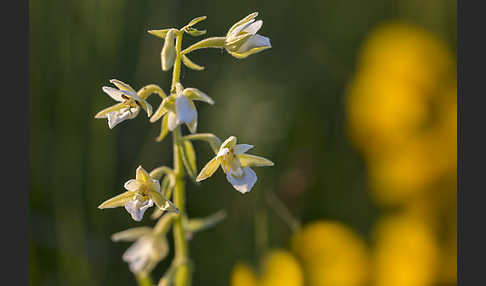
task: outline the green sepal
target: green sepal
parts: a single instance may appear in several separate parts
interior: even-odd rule
[[[209,48],[223,48],[225,44],[225,38],[223,37],[210,37],[212,38],[207,38],[196,43],[187,48],[180,53],[183,54],[187,54],[193,51],[198,49]]]
[[[198,23],[208,18],[206,17],[208,16],[200,16],[198,17],[197,17],[191,20],[184,28],[189,28]]]
[[[168,116],[164,116],[162,120],[161,127],[161,131],[160,135],[156,138],[156,141],[159,142],[163,140],[168,133]]]
[[[132,200],[133,196],[137,193],[133,191],[127,191],[125,192],[107,200],[98,206],[99,209],[109,208],[113,208],[123,206],[129,201]]]
[[[175,176],[172,170],[166,174],[161,183],[161,193],[166,199],[170,200],[172,193],[173,190],[175,186]],[[165,210],[156,207],[151,216],[152,219],[156,219],[160,217],[165,211]]]
[[[193,145],[190,141],[186,140],[182,140],[183,143],[181,144],[179,149],[183,163],[188,174],[191,177],[194,181],[197,175],[196,154]]]
[[[275,166],[273,162],[265,158],[259,156],[248,154],[238,154],[240,155],[236,155],[242,166],[243,167],[247,167],[245,166],[252,167],[273,166]]]
[[[188,27],[189,28],[185,28],[184,31],[185,32],[190,35],[195,37],[204,35],[208,31],[204,30],[198,30],[194,28]]]
[[[221,140],[215,135],[211,133],[199,133],[197,134],[193,134],[187,135],[182,138],[185,140],[202,140],[207,142],[210,146],[214,153],[217,154],[219,150],[221,144]]]
[[[164,178],[161,183],[161,192],[166,198],[170,199],[172,194],[172,190],[174,189],[175,185],[175,174],[173,173],[169,174],[167,174]]]
[[[256,47],[243,53],[231,52],[233,51],[227,50],[228,52],[229,53],[236,58],[241,59],[243,59],[251,55],[262,51],[268,49],[272,47],[266,46],[262,46],[260,47]]]
[[[199,182],[213,175],[216,171],[220,165],[223,158],[224,157],[217,157],[217,156],[212,159],[202,168],[200,172],[196,178],[196,182]]]
[[[198,101],[202,101],[212,105],[215,103],[213,99],[203,92],[195,88],[186,88],[185,90],[184,88],[183,95],[185,96],[189,99],[194,101],[194,100]]]
[[[186,55],[182,55],[182,61],[186,67],[190,68],[197,71],[201,71],[205,69],[205,67],[197,64],[190,60]]]
[[[223,209],[209,216],[202,218],[196,218],[188,219],[184,217],[185,220],[183,224],[184,228],[184,232],[185,231],[192,233],[193,233],[201,231],[206,230],[214,226],[220,222],[226,217],[226,213]]]
[[[121,81],[116,79],[112,79],[111,81],[110,79],[110,83],[114,84],[118,89],[128,91],[133,93],[137,93],[136,92],[130,85],[125,83]]]
[[[160,30],[151,30],[147,31],[148,33],[163,39],[165,39],[165,38],[167,34],[170,29],[162,29]]]
[[[144,235],[148,234],[152,232],[152,228],[148,227],[134,227],[136,228],[132,228],[119,232],[116,233],[111,236],[112,241],[116,242],[121,241],[134,241],[138,239],[140,237]]]
[[[165,166],[161,166],[157,168],[152,170],[149,174],[153,179],[160,180],[164,174],[167,175],[173,174],[174,171],[169,167]]]
[[[120,109],[128,107],[128,106],[125,102],[121,102],[121,103],[116,104],[106,108],[102,110],[95,115],[95,118],[105,118],[107,113],[108,113],[120,110]]]
[[[155,203],[158,208],[164,211],[172,212],[177,213],[179,212],[178,208],[169,200],[159,192],[153,190],[149,190],[148,193],[150,197]]]

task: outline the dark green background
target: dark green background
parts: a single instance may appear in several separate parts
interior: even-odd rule
[[[94,119],[94,114],[114,102],[100,90],[112,77],[129,83],[136,89],[154,82],[168,92],[170,75],[160,70],[160,51],[163,41],[145,32],[150,29],[181,27],[194,17],[207,15],[208,19],[196,27],[209,30],[207,36],[223,36],[231,25],[251,12],[258,11],[265,24],[259,33],[271,39],[273,48],[240,61],[221,50],[200,50],[191,55],[192,60],[206,67],[204,73],[183,69],[181,80],[186,87],[197,87],[215,99],[216,106],[196,103],[199,114],[198,132],[212,132],[224,140],[231,135],[238,136],[239,142],[256,145],[251,153],[264,156],[276,162],[274,167],[257,168],[258,181],[251,193],[242,196],[229,185],[221,171],[199,185],[187,184],[187,208],[190,216],[204,216],[221,209],[227,210],[228,218],[215,228],[197,235],[191,242],[191,256],[195,261],[194,285],[228,285],[230,272],[237,259],[255,263],[260,255],[255,240],[255,214],[264,209],[268,217],[269,247],[287,247],[290,232],[286,226],[264,202],[264,193],[273,190],[301,222],[322,218],[336,219],[350,226],[368,240],[371,225],[379,213],[369,197],[363,160],[345,134],[344,90],[353,73],[360,45],[371,28],[387,19],[403,19],[420,25],[444,38],[455,52],[456,42],[456,1],[367,1],[353,0],[331,1],[190,1],[39,0],[30,2],[30,230],[30,285],[135,285],[135,281],[121,257],[129,243],[114,243],[109,239],[112,233],[137,225],[123,209],[100,210],[96,207],[103,201],[119,193],[125,181],[134,177],[136,167],[141,164],[148,170],[172,163],[171,137],[160,143],[155,142],[161,123],[151,124],[143,114],[110,130],[105,120]],[[212,157],[209,145],[196,143],[199,169]],[[156,277],[160,277],[168,263],[168,259],[155,268]],[[184,47],[198,39],[185,36]],[[160,101],[152,96],[149,100],[156,109]],[[141,224],[154,225],[147,214]]]

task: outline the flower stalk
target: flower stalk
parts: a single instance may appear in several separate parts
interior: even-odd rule
[[[179,215],[174,219],[173,231],[175,246],[175,263],[181,265],[176,268],[175,277],[175,286],[184,286],[189,285],[189,270],[187,261],[188,259],[188,245],[184,233],[183,218],[185,215],[185,192],[184,169],[180,151],[182,147],[181,142],[180,127],[179,125],[173,133],[173,145],[174,169],[176,178],[174,190],[174,202],[179,210]]]
[[[179,215],[174,220],[173,227],[173,231],[175,247],[175,264],[181,263],[175,270],[174,280],[176,286],[184,286],[189,285],[189,273],[188,264],[184,262],[188,261],[188,247],[184,232],[182,216],[185,216],[185,186],[184,177],[185,173],[181,156],[180,151],[182,147],[181,132],[181,127],[177,126],[173,133],[173,159],[175,179],[174,195],[174,203],[179,210]],[[173,69],[171,88],[171,93],[176,92],[176,84],[180,82],[181,60],[181,52],[183,32],[179,31],[177,34],[175,47],[176,51],[176,56]]]

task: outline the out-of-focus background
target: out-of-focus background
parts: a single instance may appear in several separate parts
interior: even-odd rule
[[[209,30],[207,36],[223,36],[232,24],[254,11],[259,11],[265,25],[258,33],[271,38],[272,48],[243,60],[233,58],[223,50],[212,49],[193,52],[191,59],[207,68],[203,73],[183,68],[182,83],[188,87],[197,87],[216,100],[215,106],[196,103],[199,113],[198,131],[214,133],[223,139],[235,134],[240,142],[256,146],[249,152],[272,159],[276,166],[255,169],[259,179],[251,193],[241,195],[229,185],[221,171],[199,185],[187,182],[187,207],[190,217],[205,216],[224,208],[228,217],[213,229],[195,235],[189,245],[195,268],[193,285],[437,286],[456,285],[456,1],[433,0],[251,1],[240,2],[224,1],[88,0],[78,1],[46,0],[30,2],[30,266],[30,285],[135,285],[135,280],[121,256],[130,243],[110,241],[110,235],[133,226],[154,224],[149,211],[141,223],[135,223],[124,209],[98,210],[97,206],[103,201],[121,192],[125,181],[134,177],[136,167],[141,164],[148,170],[172,163],[171,138],[155,143],[161,123],[151,124],[143,114],[110,130],[105,120],[94,119],[94,114],[114,102],[100,90],[112,77],[129,83],[136,89],[152,82],[169,91],[170,73],[160,71],[160,52],[164,40],[148,35],[147,30],[182,26],[196,16],[207,15],[208,19],[196,27]],[[213,156],[208,144],[196,142],[199,169]],[[155,280],[163,274],[170,262],[166,258],[154,271]],[[186,36],[184,46],[199,40]],[[160,102],[152,96],[149,100],[156,109]]]

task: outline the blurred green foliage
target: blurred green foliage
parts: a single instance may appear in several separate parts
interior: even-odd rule
[[[119,193],[125,181],[133,176],[138,164],[149,170],[164,164],[170,166],[172,158],[171,140],[155,143],[160,127],[140,116],[109,130],[105,120],[94,120],[96,112],[111,104],[111,100],[100,90],[112,77],[129,83],[136,89],[152,82],[168,91],[170,74],[160,71],[161,40],[148,34],[147,30],[182,26],[196,16],[207,15],[208,19],[198,26],[208,30],[208,36],[223,36],[233,23],[252,12],[259,11],[264,24],[260,34],[270,37],[273,48],[240,61],[219,50],[196,51],[190,59],[206,67],[204,73],[183,69],[181,80],[185,86],[197,87],[215,99],[216,106],[199,105],[199,132],[211,132],[223,139],[235,134],[240,142],[255,145],[255,152],[274,161],[275,167],[256,169],[259,179],[251,193],[242,196],[229,185],[221,172],[199,185],[187,184],[187,208],[190,216],[204,216],[224,208],[229,216],[215,228],[195,236],[190,245],[190,252],[195,264],[194,285],[228,285],[232,267],[239,260],[258,262],[260,248],[255,241],[255,215],[263,213],[267,220],[268,244],[273,247],[289,246],[290,230],[265,202],[265,192],[273,191],[299,220],[305,222],[320,218],[334,219],[346,223],[366,239],[370,239],[370,228],[380,213],[370,198],[363,159],[350,142],[346,132],[344,91],[355,70],[357,56],[362,42],[371,28],[387,19],[400,19],[420,25],[444,39],[454,52],[456,44],[456,1],[387,1],[383,0],[367,1],[352,0],[334,1],[225,1],[87,0],[79,1],[30,1],[30,214],[30,285],[135,285],[135,280],[120,256],[129,244],[111,242],[109,235],[137,224],[121,209],[100,211],[96,208],[102,201]],[[199,169],[212,157],[212,150],[201,142],[196,147]],[[168,265],[163,261],[153,273],[160,276]],[[147,215],[142,223],[149,226],[154,224]],[[185,47],[197,40],[185,37]]]

